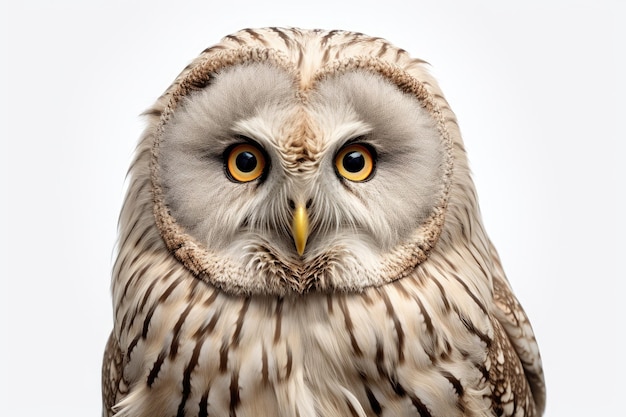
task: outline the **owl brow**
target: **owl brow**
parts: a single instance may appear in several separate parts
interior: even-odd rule
[[[265,157],[268,158],[268,155],[266,151],[264,146],[259,142],[255,140],[244,134],[236,133],[231,134],[223,136],[221,141],[222,151],[215,151],[215,154],[219,155],[219,159],[225,159],[229,151],[230,150],[237,145],[242,144],[248,144],[254,146],[263,152]]]
[[[234,138],[243,143],[247,143],[257,147],[262,150],[264,150],[264,146],[260,143],[254,139],[244,134],[236,134],[235,133]]]
[[[346,147],[345,146],[357,143],[369,143],[366,138],[366,135],[359,135],[349,139],[343,143],[342,147]]]
[[[372,152],[375,161],[377,161],[380,155],[385,153],[383,150],[381,153],[380,146],[375,145],[374,141],[370,140],[371,135],[367,134],[362,134],[364,135],[359,135],[345,141],[338,149],[342,149],[348,146],[354,144],[361,144],[369,148]]]

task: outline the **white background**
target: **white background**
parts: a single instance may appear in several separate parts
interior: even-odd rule
[[[316,0],[311,2],[208,1],[165,6],[159,2],[83,1],[55,0],[2,4],[2,118],[1,269],[2,325],[0,338],[2,415],[96,416],[100,414],[100,368],[102,351],[112,323],[109,287],[118,212],[122,203],[125,173],[144,123],[138,115],[154,101],[193,57],[222,37],[241,28],[273,25],[348,29],[383,37],[430,63],[458,117],[467,147],[487,229],[499,250],[511,282],[532,321],[543,353],[548,392],[547,416],[621,415],[626,384],[624,335],[625,255],[624,154],[626,16],[616,1],[468,2],[387,0],[350,2]]]

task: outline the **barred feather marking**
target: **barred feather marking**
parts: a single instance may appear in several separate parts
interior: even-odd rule
[[[384,40],[350,32],[273,28],[247,29],[224,38],[220,44],[207,49],[185,69],[155,105],[144,113],[150,123],[140,142],[129,175],[129,191],[120,216],[118,254],[113,273],[114,329],[107,344],[103,366],[103,416],[220,415],[254,416],[262,409],[266,415],[310,417],[355,415],[382,416],[467,416],[508,415],[541,416],[545,402],[545,388],[539,353],[529,321],[506,280],[497,255],[482,227],[475,193],[456,119],[424,61],[414,58]],[[336,71],[349,71],[374,65],[383,78],[395,72],[407,75],[397,86],[405,93],[417,93],[430,113],[441,119],[440,134],[450,135],[449,153],[456,166],[446,168],[450,183],[446,204],[439,208],[443,215],[432,224],[441,231],[417,268],[380,269],[400,279],[375,287],[364,285],[335,295],[327,284],[333,276],[309,275],[311,281],[299,284],[300,275],[289,277],[298,294],[266,295],[228,295],[172,256],[154,222],[151,168],[153,143],[162,119],[170,117],[172,96],[185,96],[208,85],[200,74],[221,58],[232,63],[242,58],[293,68],[287,71],[297,82],[300,105],[308,104],[305,96]],[[314,170],[325,145],[316,141],[320,132],[312,119],[292,130],[294,169],[306,160]],[[281,258],[281,251],[267,249],[263,259],[277,267],[288,268],[294,261]],[[404,89],[412,79],[420,82],[412,91]]]

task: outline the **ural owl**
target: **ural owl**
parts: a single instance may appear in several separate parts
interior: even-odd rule
[[[121,212],[118,250],[112,285],[115,324],[106,349],[103,370],[104,416],[272,416],[295,417],[374,416],[540,416],[544,410],[545,390],[541,361],[531,326],[505,277],[496,252],[483,227],[460,133],[455,117],[424,62],[379,38],[351,32],[270,28],[240,31],[205,51],[187,67],[147,113],[148,122],[130,170],[128,193]]]

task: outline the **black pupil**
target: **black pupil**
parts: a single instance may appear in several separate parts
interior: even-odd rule
[[[343,166],[348,172],[355,173],[360,172],[364,168],[365,164],[365,159],[362,153],[358,151],[353,151],[346,154],[343,159]]]
[[[257,160],[256,156],[252,153],[247,151],[245,151],[238,154],[236,158],[236,165],[238,169],[242,172],[251,172],[256,168],[257,164]]]

